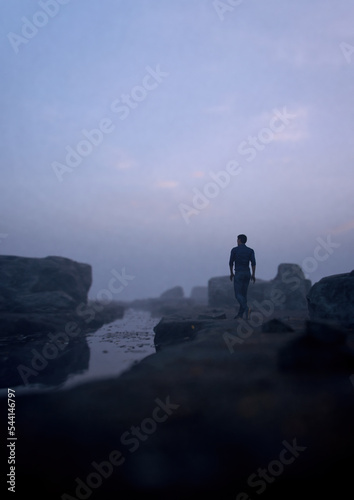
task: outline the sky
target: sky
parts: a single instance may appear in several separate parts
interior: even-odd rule
[[[239,233],[245,233],[257,259],[256,278],[269,280],[275,277],[279,263],[298,263],[312,283],[328,275],[350,272],[354,268],[353,125],[354,80],[354,2],[350,0],[222,0],[55,0],[2,2],[0,23],[1,103],[0,129],[2,144],[0,151],[0,254],[30,257],[62,256],[92,265],[93,281],[89,298],[124,301],[158,296],[166,290],[180,285],[188,297],[193,286],[207,286],[209,278],[229,274],[228,259]]]

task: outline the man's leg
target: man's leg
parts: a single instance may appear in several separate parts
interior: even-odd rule
[[[247,307],[247,293],[248,285],[250,280],[249,276],[235,274],[234,279],[234,287],[235,297],[238,302],[240,306],[239,311],[237,315],[238,317],[242,317],[242,316],[245,311]]]
[[[241,292],[243,296],[243,299],[244,311],[246,314],[246,319],[250,319],[248,318],[249,314],[249,308],[247,303],[247,299],[248,287],[250,282],[250,278],[249,276],[245,276],[242,282],[242,285]]]

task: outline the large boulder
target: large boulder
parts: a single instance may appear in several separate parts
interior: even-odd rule
[[[165,300],[178,300],[183,298],[184,296],[184,291],[182,287],[180,286],[176,286],[172,288],[167,290],[160,295],[160,299]]]
[[[0,256],[0,311],[23,313],[33,313],[39,310],[52,311],[73,309],[81,303],[86,303],[89,289],[92,283],[92,270],[90,265],[76,262],[67,258],[52,256],[44,258],[31,258],[15,256]]]
[[[274,279],[268,281],[257,279],[255,283],[250,283],[248,290],[248,302],[252,310],[262,309],[262,304],[275,310],[307,310],[307,294],[311,286],[311,282],[305,278],[304,274],[300,266],[296,264],[291,264],[283,263],[278,266],[277,274]],[[208,298],[210,307],[235,307],[237,304],[235,299],[233,285],[228,276],[210,278],[208,285]]]
[[[229,276],[222,276],[220,277],[214,277],[208,280],[208,303],[209,307],[231,307],[229,308],[235,307],[236,303],[234,292],[233,284],[230,280]],[[248,301],[257,300],[262,301],[266,294],[266,290],[268,287],[268,282],[260,279],[257,279],[255,284],[251,283],[248,290]]]
[[[145,310],[149,311],[153,317],[161,317],[165,315],[169,315],[174,314],[181,310],[189,309],[194,307],[194,301],[190,298],[184,296],[184,289],[180,286],[176,286],[163,292],[159,297],[144,299],[137,299],[129,303],[129,307],[136,309]]]
[[[29,338],[34,335],[45,335],[51,332],[59,332],[70,328],[70,323],[75,322],[79,325],[81,332],[98,328],[103,324],[123,316],[124,308],[116,303],[104,304],[89,303],[88,294],[92,281],[92,269],[90,265],[76,262],[67,258],[52,256],[44,258],[33,258],[13,256],[0,256],[0,334],[2,338]]]
[[[311,281],[305,278],[305,276],[300,266],[296,264],[279,264],[277,274],[274,279],[270,281],[270,289],[269,298],[278,295],[278,290],[283,298],[280,305],[278,305],[279,309],[296,310],[307,310],[307,294],[311,286]]]
[[[312,286],[307,295],[308,303],[308,307],[310,318],[314,320],[324,320],[339,323],[344,326],[351,327],[354,325],[354,270],[349,273],[334,275],[323,278]]]
[[[30,258],[11,256],[0,256],[0,387],[16,387],[30,383],[47,384],[63,382],[71,374],[87,368],[90,354],[85,335],[89,331],[95,330],[103,325],[123,316],[125,307],[117,303],[102,304],[88,300],[88,293],[92,280],[91,266],[60,257]]]
[[[206,286],[194,286],[191,291],[190,298],[198,304],[208,305],[208,287]]]

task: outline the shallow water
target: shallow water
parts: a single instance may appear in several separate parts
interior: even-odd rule
[[[47,366],[40,371],[40,377],[32,376],[26,384],[11,386],[19,393],[60,390],[67,389],[85,382],[119,375],[144,358],[156,352],[154,345],[154,335],[153,328],[159,322],[159,318],[152,318],[149,312],[126,309],[123,319],[118,319],[111,323],[105,325],[94,332],[89,333],[82,337],[74,348],[63,352],[64,356],[57,356],[58,359],[48,360]],[[26,349],[31,350],[34,346],[33,342],[26,343]],[[7,394],[7,389],[1,387],[0,396]],[[38,346],[38,351],[42,350]]]
[[[61,388],[68,388],[80,383],[99,378],[106,378],[112,376],[117,376],[145,357],[156,352],[154,345],[154,335],[153,328],[158,323],[159,319],[151,317],[150,313],[145,311],[137,311],[129,308],[125,313],[123,318],[103,326],[98,330],[92,333],[88,334],[86,338],[90,349],[90,353],[89,368],[82,373],[70,376]]]

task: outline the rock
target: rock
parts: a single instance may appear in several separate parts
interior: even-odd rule
[[[29,378],[36,383],[58,383],[65,380],[68,375],[87,367],[89,356],[89,351],[84,334],[124,316],[124,306],[114,302],[103,304],[86,300],[91,283],[91,266],[60,257],[30,258],[11,256],[0,256],[0,371],[1,387],[26,385]]]
[[[208,287],[204,286],[196,286],[192,288],[191,292],[190,297],[195,303],[200,304],[207,305],[208,303]]]
[[[262,324],[262,332],[267,333],[282,333],[293,332],[294,330],[292,327],[280,320],[276,318],[274,318]]]
[[[155,347],[157,351],[184,342],[195,340],[202,336],[211,332],[218,335],[222,338],[229,335],[227,342],[232,346],[242,343],[247,339],[257,339],[261,333],[266,333],[275,334],[296,332],[302,330],[306,322],[303,317],[299,314],[292,318],[288,317],[287,323],[275,317],[268,321],[258,313],[251,313],[249,320],[241,319],[235,320],[233,309],[227,309],[223,310],[217,309],[205,308],[198,311],[183,310],[178,314],[163,317],[154,328],[155,336]]]
[[[255,283],[250,283],[248,290],[248,302],[253,311],[268,309],[270,315],[273,311],[286,310],[307,310],[307,299],[306,297],[311,285],[310,281],[306,279],[299,265],[293,264],[279,264],[276,277],[272,280],[268,281],[257,279]],[[228,276],[211,278],[208,283],[208,303],[210,307],[239,307],[235,299],[233,285]]]
[[[312,339],[321,343],[334,346],[339,345],[344,345],[346,341],[347,337],[347,332],[341,329],[339,325],[335,323],[312,321],[306,321],[306,333],[309,339]]]
[[[342,372],[350,375],[354,370],[354,349],[346,343],[347,337],[346,332],[342,331],[338,325],[331,325],[308,321],[305,334],[294,340],[284,347],[279,353],[278,366],[283,370],[289,370],[299,372],[311,372],[319,374],[334,372],[338,373]]]
[[[81,303],[86,303],[88,294],[92,281],[92,271],[90,265],[76,262],[67,258],[59,257],[31,258],[12,256],[0,256],[0,311],[23,313],[32,313],[45,310],[52,312],[58,310],[73,309]]]
[[[160,299],[165,300],[176,300],[184,298],[184,291],[182,287],[178,286],[177,286],[167,290],[160,295]]]
[[[277,276],[270,282],[271,288],[269,295],[269,298],[278,294],[285,298],[281,304],[281,307],[276,303],[279,309],[294,310],[307,310],[307,294],[311,286],[310,280],[306,279],[301,267],[296,264],[280,264],[278,267]]]
[[[334,275],[323,278],[312,286],[307,295],[308,303],[308,310],[311,319],[316,320],[334,321],[345,327],[350,327],[354,326],[354,271],[349,273]]]
[[[155,347],[157,351],[164,347],[166,347],[183,342],[193,340],[196,336],[197,332],[207,327],[209,323],[209,320],[186,319],[171,316],[173,317],[163,317],[153,329],[155,334],[154,341]]]
[[[108,304],[88,303],[87,299],[92,280],[92,270],[90,265],[76,262],[67,258],[59,257],[31,258],[12,256],[0,256],[0,310],[1,336],[20,334],[32,335],[53,332],[57,332],[62,329],[70,322],[76,321],[82,326],[86,325],[90,329],[101,326],[104,322],[124,316],[124,306],[113,302]]]
[[[1,338],[11,335],[32,335],[49,333],[50,331],[57,332],[69,322],[76,320],[80,322],[84,319],[77,314],[76,309],[86,305],[88,292],[92,281],[92,275],[91,266],[60,257],[31,258],[12,256],[0,256],[0,310]]]
[[[69,377],[88,369],[90,357],[90,350],[85,335],[79,334],[73,336],[62,333],[31,337],[30,333],[21,337],[17,336],[14,340],[9,339],[0,349],[0,388],[14,387],[19,388],[23,386],[38,384],[40,386],[50,386],[54,387],[65,382]]]
[[[220,330],[201,330],[196,338],[149,356],[119,377],[84,384],[69,390],[38,394],[16,395],[16,428],[19,434],[16,456],[17,496],[24,499],[34,494],[38,500],[53,498],[71,499],[95,496],[109,500],[138,496],[149,499],[166,498],[176,500],[182,497],[191,500],[216,492],[219,500],[256,498],[261,494],[262,500],[282,500],[286,498],[301,498],[314,489],[318,497],[347,498],[346,488],[351,487],[354,462],[353,449],[354,389],[350,381],[351,366],[344,367],[332,358],[329,351],[341,347],[303,339],[309,336],[306,331],[289,333],[253,335],[236,346],[232,355],[227,348]],[[284,369],[277,363],[287,346],[290,361],[293,352],[305,353],[308,363],[315,359],[314,369]],[[6,415],[8,408],[7,396],[0,399],[0,413]]]
[[[198,315],[198,319],[217,320],[223,319],[227,319],[227,317],[225,313],[214,314],[210,314],[202,313]]]

